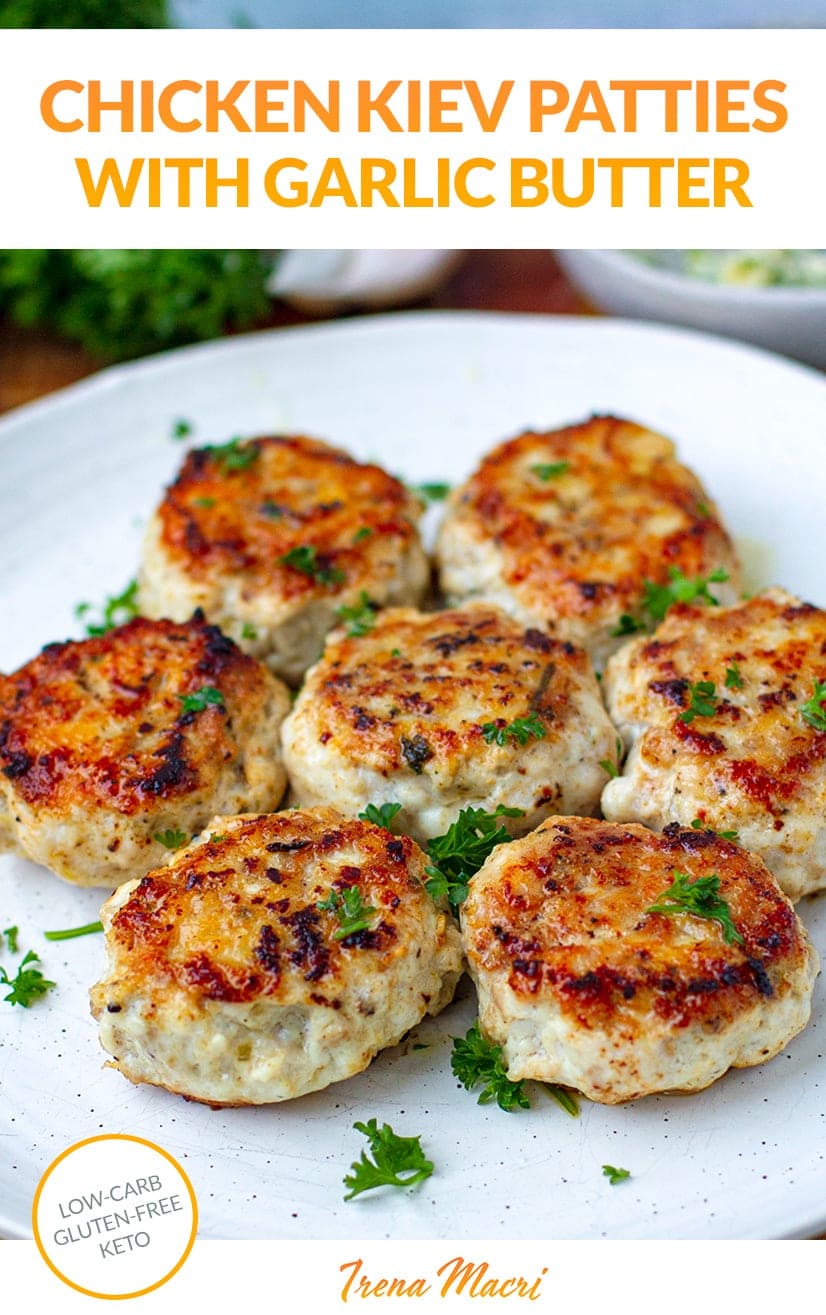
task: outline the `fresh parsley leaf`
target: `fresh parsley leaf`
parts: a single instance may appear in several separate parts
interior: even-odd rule
[[[454,1037],[451,1058],[451,1068],[454,1075],[467,1091],[482,1084],[482,1091],[478,1098],[478,1104],[487,1104],[495,1101],[500,1109],[510,1113],[517,1108],[530,1109],[530,1101],[524,1089],[523,1081],[513,1082],[508,1078],[502,1058],[502,1049],[486,1040],[481,1033],[478,1024],[474,1024],[464,1038]]]
[[[434,1172],[434,1164],[427,1159],[421,1146],[420,1136],[402,1137],[394,1133],[390,1125],[384,1124],[379,1129],[374,1118],[365,1123],[356,1122],[353,1127],[368,1139],[371,1160],[366,1150],[362,1150],[360,1159],[351,1164],[351,1171],[343,1180],[348,1191],[344,1199],[350,1201],[363,1192],[384,1186],[402,1188],[412,1186],[428,1178]]]
[[[686,724],[691,724],[697,716],[708,717],[715,715],[718,698],[715,691],[715,683],[707,681],[701,681],[690,685],[688,690],[689,698],[689,706],[681,713],[679,720]]]
[[[258,637],[258,631],[248,622],[242,623],[241,638],[248,641],[256,641]]]
[[[353,543],[356,544],[361,542],[372,536],[374,532],[372,528],[367,526],[361,526],[355,533],[353,537]]]
[[[182,713],[198,713],[203,711],[209,706],[224,706],[224,697],[220,690],[210,686],[205,686],[191,694],[177,696],[182,704]]]
[[[574,1095],[566,1089],[553,1084],[542,1082],[541,1084],[551,1098],[555,1101],[572,1117],[579,1117],[580,1113],[579,1103]]]
[[[815,679],[813,683],[813,697],[800,706],[800,713],[806,723],[820,732],[826,732],[826,690],[826,682]]]
[[[245,470],[255,462],[260,456],[260,449],[254,441],[244,441],[239,437],[234,437],[225,443],[207,445],[203,450],[220,466],[223,473]]]
[[[214,497],[206,496],[199,496],[193,499],[194,505],[204,509],[212,509],[216,504],[216,500]]]
[[[86,623],[85,629],[87,637],[99,637],[106,634],[113,629],[133,619],[139,614],[137,602],[138,582],[133,578],[120,594],[108,597],[99,611],[101,619]],[[79,619],[85,618],[92,609],[90,602],[81,602],[75,606],[75,616]]]
[[[358,603],[351,606],[342,606],[336,609],[336,614],[346,625],[347,636],[358,637],[365,635],[371,631],[374,626],[379,605],[371,600],[368,594],[363,589],[360,594]]]
[[[188,834],[178,829],[171,828],[153,836],[156,842],[171,850],[176,850],[188,843],[189,838]]]
[[[739,832],[735,830],[720,831],[716,831],[705,822],[698,817],[693,819],[690,824],[693,829],[711,831],[722,839],[736,843],[739,843]]]
[[[601,760],[599,764],[612,780],[620,775],[620,763],[622,758],[623,746],[622,739],[618,736],[615,741],[616,747],[616,762],[607,759]]]
[[[208,843],[220,843],[226,840],[226,835],[222,833],[211,833],[208,838]]]
[[[175,421],[172,426],[171,437],[176,440],[182,440],[191,435],[194,431],[194,427],[191,422],[182,418]]]
[[[726,671],[725,682],[725,687],[729,689],[739,689],[743,687],[744,683],[738,665],[735,661]]]
[[[402,656],[401,650],[396,647],[391,650],[391,657],[398,658]]]
[[[728,903],[719,896],[720,880],[717,874],[699,878],[692,882],[689,874],[673,870],[674,881],[669,889],[663,892],[656,903],[648,907],[646,912],[672,916],[686,914],[718,922],[723,931],[725,941],[729,944],[742,944],[745,940],[733,921]]]
[[[376,908],[364,904],[360,891],[357,886],[341,887],[340,892],[332,890],[326,900],[317,903],[316,908],[321,911],[328,911],[334,913],[340,925],[334,936],[334,940],[342,940],[358,932],[369,929],[370,918],[376,913]]]
[[[412,492],[419,495],[429,502],[437,502],[444,501],[449,495],[451,488],[450,484],[438,482],[427,482],[409,486]]]
[[[461,810],[457,818],[443,835],[432,838],[428,843],[427,852],[434,865],[425,868],[430,879],[425,885],[433,899],[447,898],[455,913],[467,895],[468,883],[497,845],[510,841],[512,837],[498,819],[503,816],[516,817],[525,815],[523,810],[500,805],[493,814],[482,809],[470,807]]]
[[[44,938],[50,941],[60,941],[72,939],[90,934],[99,933],[103,931],[103,927],[100,920],[78,927],[53,931],[44,931]]]
[[[663,620],[670,607],[679,602],[702,602],[710,606],[718,605],[718,600],[709,590],[709,584],[727,582],[730,576],[724,569],[717,569],[706,577],[688,578],[678,567],[669,567],[670,584],[664,585],[658,584],[649,580],[645,581],[641,608],[656,622]]]
[[[557,462],[535,464],[530,467],[530,471],[538,477],[541,481],[546,482],[560,477],[566,473],[570,468],[570,462],[566,460],[562,460]]]
[[[366,806],[364,810],[357,815],[360,820],[364,820],[388,830],[392,820],[402,808],[402,804],[395,802],[387,802],[378,806],[371,803]]]
[[[55,982],[45,979],[39,967],[40,957],[33,951],[28,951],[22,960],[13,978],[9,977],[5,968],[0,964],[0,985],[11,987],[9,994],[3,997],[4,1001],[13,1005],[18,1004],[26,1008],[30,1007],[34,1000],[44,995],[51,989],[56,986]]]
[[[278,559],[280,564],[285,565],[326,586],[330,586],[341,583],[346,579],[345,573],[339,569],[331,565],[324,558],[319,556],[315,545],[301,545],[292,549]]]
[[[481,725],[481,730],[486,743],[490,744],[494,743],[500,746],[506,745],[508,739],[516,740],[523,747],[531,737],[541,740],[545,738],[546,731],[542,721],[536,711],[525,718],[518,718],[508,723],[500,725],[499,722],[488,722]]]
[[[9,952],[14,954],[18,952],[18,942],[19,928],[15,925],[7,928],[2,931],[2,935],[6,940]]]
[[[644,631],[646,627],[643,621],[638,619],[628,613],[623,613],[620,617],[618,624],[611,633],[615,637],[630,635]]]
[[[607,1164],[602,1166],[603,1175],[607,1177],[611,1186],[616,1185],[630,1178],[631,1174],[627,1169],[615,1167]]]

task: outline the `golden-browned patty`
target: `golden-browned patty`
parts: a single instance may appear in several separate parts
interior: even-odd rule
[[[369,804],[402,804],[391,825],[422,842],[446,831],[464,806],[521,809],[524,816],[502,819],[514,835],[524,833],[553,811],[596,813],[601,790],[608,776],[604,763],[616,759],[616,734],[604,710],[595,676],[585,653],[536,629],[526,629],[496,607],[473,606],[426,615],[409,609],[392,609],[379,614],[367,635],[349,636],[340,630],[330,638],[323,659],[312,669],[282,730],[285,760],[296,800],[305,806],[329,801],[348,815],[358,814]]]
[[[171,831],[166,844],[183,843],[218,810],[277,808],[287,782],[279,751],[279,727],[289,705],[288,691],[268,670],[200,616],[180,624],[138,618],[102,636],[81,641],[51,644],[13,675],[0,678],[0,797],[4,802],[5,840],[20,853],[78,885],[111,887],[158,865],[167,853],[158,836]]]
[[[481,1030],[502,1048],[510,1079],[533,1078],[574,1087],[598,1102],[615,1103],[669,1090],[697,1091],[711,1084],[730,1067],[751,1066],[773,1057],[807,1023],[818,958],[791,905],[760,860],[710,832],[670,827],[662,834],[590,819],[552,818],[529,836],[497,848],[472,882],[461,916],[469,968],[478,988]],[[691,883],[715,877],[739,941],[717,921],[690,913],[652,912],[680,874]]]
[[[622,615],[639,616],[646,581],[667,585],[673,569],[694,580],[722,569],[730,579],[713,587],[721,602],[736,600],[740,572],[735,552],[714,504],[695,475],[677,461],[673,444],[666,438],[629,421],[598,415],[582,423],[548,433],[528,432],[498,446],[483,461],[474,475],[453,493],[436,547],[442,586],[450,602],[460,603],[476,597],[503,607],[524,623],[547,627],[554,635],[586,648],[599,668],[621,641],[618,631]]]
[[[736,832],[742,845],[762,858],[792,900],[826,885],[826,613],[777,588],[728,609],[675,606],[651,639],[635,640],[613,658],[604,677],[609,710],[631,750],[622,775],[607,785],[603,797],[604,815],[616,821],[635,820],[660,829],[673,819],[686,826],[696,819],[718,831]],[[824,703],[820,704],[814,694],[823,683]]]
[[[319,657],[326,632],[337,623],[337,608],[358,604],[362,591],[379,605],[419,602],[430,575],[416,526],[423,506],[403,485],[376,465],[360,464],[343,451],[306,437],[266,437],[191,451],[148,527],[139,586],[140,609],[149,616],[182,619],[198,607],[243,647],[289,681],[297,684],[307,667]]]
[[[408,837],[393,837],[383,828],[344,818],[330,808],[212,820],[212,838],[176,856],[170,865],[118,890],[102,909],[109,960],[104,978],[92,989],[92,1006],[113,1065],[134,1082],[149,1082],[211,1104],[258,1104],[295,1098],[362,1071],[380,1049],[394,1044],[428,1013],[435,1014],[450,1001],[463,967],[458,929],[425,891],[425,856]],[[349,924],[337,910],[358,897],[369,912]]]

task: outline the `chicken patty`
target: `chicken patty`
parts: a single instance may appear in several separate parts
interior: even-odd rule
[[[585,653],[536,629],[526,629],[496,607],[474,606],[424,615],[410,609],[389,609],[355,627],[359,634],[334,633],[320,662],[312,669],[282,730],[284,755],[295,799],[305,806],[329,801],[346,814],[358,814],[369,804],[402,806],[390,825],[422,842],[445,832],[463,807],[519,809],[520,816],[502,818],[512,834],[523,834],[552,812],[597,813],[600,793],[617,756],[616,734],[605,712],[593,670]]]
[[[760,856],[792,900],[826,887],[826,613],[780,589],[772,589],[730,608],[708,609],[682,605],[673,608],[652,638],[633,641],[611,660],[604,679],[609,711],[631,750],[621,776],[607,784],[603,796],[604,815],[614,821],[639,821],[660,830],[673,819],[686,826],[694,823],[736,835],[743,847]]]
[[[167,848],[186,843],[216,811],[277,808],[287,783],[279,747],[279,729],[290,703],[285,685],[198,614],[183,624],[139,618],[96,638],[52,644],[14,674],[0,679],[0,838],[19,853],[78,885],[111,887],[158,866]]]
[[[473,880],[461,914],[468,964],[478,989],[481,1030],[501,1047],[509,1077],[558,1083],[578,1089],[590,1099],[610,1104],[670,1090],[697,1091],[712,1083],[731,1067],[748,1067],[772,1058],[807,1023],[818,958],[793,908],[761,861],[711,832],[669,826],[663,834],[596,820],[551,818],[529,836],[496,849]]]
[[[363,592],[379,605],[418,603],[429,581],[429,567],[416,529],[423,505],[402,483],[375,465],[360,464],[343,451],[305,437],[266,437],[191,450],[148,527],[139,584],[140,609],[146,616],[182,619],[198,607],[246,650],[294,685],[320,654],[326,632],[337,623],[338,609],[357,604]]]
[[[599,668],[617,647],[631,624],[643,627],[646,584],[665,585],[677,578],[703,583],[711,574],[720,577],[711,597],[734,602],[740,584],[737,556],[714,504],[695,475],[677,461],[673,444],[666,438],[627,420],[598,415],[582,423],[547,433],[527,432],[496,447],[482,462],[475,474],[452,494],[436,548],[442,587],[451,604],[477,597],[504,607],[524,624],[545,627],[556,636],[586,648]]]
[[[393,1045],[428,1013],[436,1014],[451,1000],[462,969],[460,937],[454,923],[424,890],[426,856],[408,837],[392,837],[383,828],[345,818],[331,809],[213,819],[210,838],[175,856],[171,864],[119,889],[102,909],[109,965],[90,995],[103,1046],[115,1067],[133,1082],[147,1082],[213,1105],[263,1104],[298,1097],[361,1072],[380,1049]]]

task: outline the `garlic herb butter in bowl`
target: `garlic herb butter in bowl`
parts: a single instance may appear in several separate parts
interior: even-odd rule
[[[591,249],[556,251],[555,256],[579,291],[600,310],[629,317],[675,323],[745,340],[816,366],[826,367],[826,250],[650,250],[628,251]]]

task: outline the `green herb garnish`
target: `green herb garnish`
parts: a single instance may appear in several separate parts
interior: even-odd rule
[[[279,563],[287,566],[314,580],[323,585],[330,586],[343,582],[346,578],[345,573],[318,556],[316,547],[312,545],[301,545],[292,549],[278,559]]]
[[[701,681],[690,685],[688,690],[689,698],[689,705],[681,714],[678,720],[689,725],[697,716],[708,717],[715,715],[718,698],[715,692],[715,686],[713,682]]]
[[[486,1040],[481,1033],[478,1024],[474,1024],[464,1038],[454,1037],[451,1058],[451,1068],[454,1075],[468,1091],[482,1083],[482,1091],[478,1098],[478,1104],[497,1103],[500,1109],[511,1113],[515,1108],[530,1109],[530,1101],[524,1089],[524,1081],[513,1082],[509,1079],[502,1058],[502,1049]]]
[[[363,589],[360,593],[358,603],[351,606],[341,606],[336,610],[336,614],[346,625],[346,632],[348,636],[359,637],[367,634],[373,629],[379,605],[371,600]]]
[[[413,1186],[429,1177],[434,1172],[434,1164],[424,1156],[420,1136],[406,1137],[398,1136],[387,1123],[379,1129],[374,1118],[365,1123],[357,1122],[352,1126],[368,1139],[371,1161],[366,1150],[362,1151],[360,1159],[351,1164],[351,1172],[343,1180],[348,1191],[344,1198],[348,1202],[363,1192],[384,1186],[400,1188]]]
[[[367,526],[361,526],[356,532],[353,537],[353,543],[355,544],[359,543],[372,536],[374,532],[372,528]]]
[[[358,818],[389,830],[392,820],[402,808],[402,804],[395,802],[387,802],[378,806],[371,803],[366,806],[364,810],[358,814]]]
[[[569,1091],[554,1084],[543,1082],[540,1084],[546,1091],[549,1096],[557,1103],[572,1117],[579,1117],[580,1113],[580,1109],[579,1104],[575,1096]]]
[[[326,900],[317,903],[316,908],[321,911],[328,911],[334,913],[340,925],[339,929],[334,933],[334,940],[342,940],[358,932],[369,929],[369,920],[376,913],[376,909],[364,903],[359,888],[354,886],[340,888],[340,892],[332,890]]]
[[[648,907],[646,912],[672,916],[686,914],[715,921],[721,926],[727,944],[743,944],[744,938],[734,923],[729,906],[719,895],[720,880],[717,874],[698,878],[692,882],[689,874],[673,870],[674,882],[659,898],[658,902]]]
[[[258,631],[248,622],[242,623],[241,638],[248,641],[256,641],[258,637]]]
[[[468,883],[498,844],[509,842],[512,837],[498,819],[503,816],[512,817],[524,816],[523,810],[500,805],[493,813],[470,807],[461,810],[457,818],[443,835],[432,838],[428,843],[427,852],[434,865],[425,868],[430,879],[425,887],[434,899],[446,898],[455,913],[467,897]]]
[[[188,834],[178,829],[170,828],[154,836],[155,841],[170,850],[176,850],[188,843],[189,838]]]
[[[182,704],[182,713],[198,713],[203,711],[209,706],[224,706],[224,697],[220,690],[210,686],[204,686],[195,693],[177,696]]]
[[[725,678],[725,687],[729,689],[739,689],[743,687],[744,682],[740,673],[738,664],[735,661],[731,666],[727,668]]]
[[[530,468],[531,473],[535,474],[541,481],[546,482],[560,477],[566,473],[570,468],[570,462],[566,460],[562,460],[554,463],[543,463],[531,465]]]
[[[194,427],[192,423],[185,419],[178,419],[173,424],[171,432],[171,437],[175,440],[182,440],[191,435],[194,431]]]
[[[599,764],[606,773],[613,779],[620,775],[620,762],[622,757],[623,745],[621,738],[618,735],[615,742],[616,746],[616,763],[606,759],[601,760]]]
[[[244,442],[240,437],[234,437],[225,443],[208,445],[203,449],[214,461],[218,463],[224,473],[245,470],[259,458],[260,450],[257,444],[253,441]]]
[[[620,617],[618,624],[611,633],[615,637],[630,635],[645,631],[646,627],[644,622],[627,613],[623,613]]]
[[[214,497],[206,496],[200,496],[193,499],[194,505],[204,509],[212,509],[216,504],[216,500]]]
[[[700,818],[694,818],[690,824],[692,829],[712,831],[716,835],[725,840],[739,843],[739,832],[735,830],[721,831],[716,831]]]
[[[645,580],[642,607],[654,621],[661,621],[674,603],[702,602],[710,606],[718,606],[718,600],[709,590],[709,584],[727,582],[730,576],[724,569],[717,569],[706,577],[688,578],[678,567],[669,567],[670,584],[664,585]]]
[[[4,929],[0,935],[6,939],[7,945],[9,952],[14,953],[18,953],[18,942],[19,928],[15,925]]]
[[[408,486],[412,492],[419,495],[429,502],[437,502],[444,501],[449,495],[451,488],[450,484],[438,482],[427,482]]]
[[[813,697],[800,706],[800,713],[806,723],[820,732],[826,732],[826,690],[826,682],[815,679],[813,683]]]
[[[505,746],[508,739],[514,739],[523,747],[531,737],[541,740],[545,738],[546,732],[544,725],[538,714],[534,712],[525,718],[518,718],[509,723],[501,725],[497,722],[489,722],[482,724],[480,728],[486,743]]]
[[[607,1164],[602,1166],[603,1175],[607,1177],[611,1186],[613,1186],[627,1180],[631,1177],[630,1171],[623,1168],[617,1168]]]
[[[119,595],[108,597],[100,610],[101,620],[85,623],[85,629],[87,637],[99,637],[108,633],[113,629],[133,619],[139,614],[137,602],[138,583],[134,578]],[[90,602],[81,602],[75,606],[75,616],[79,619],[85,618],[92,609]]]
[[[40,963],[40,956],[33,951],[28,951],[17,968],[15,977],[10,978],[5,968],[0,964],[0,985],[11,987],[9,994],[3,997],[4,1001],[13,1005],[18,1004],[26,1008],[30,1007],[34,1000],[44,995],[57,984],[53,981],[45,979],[40,968],[35,966]]]
[[[78,927],[53,931],[44,931],[44,938],[50,941],[60,941],[72,939],[90,934],[99,933],[103,931],[103,926],[100,920]]]

